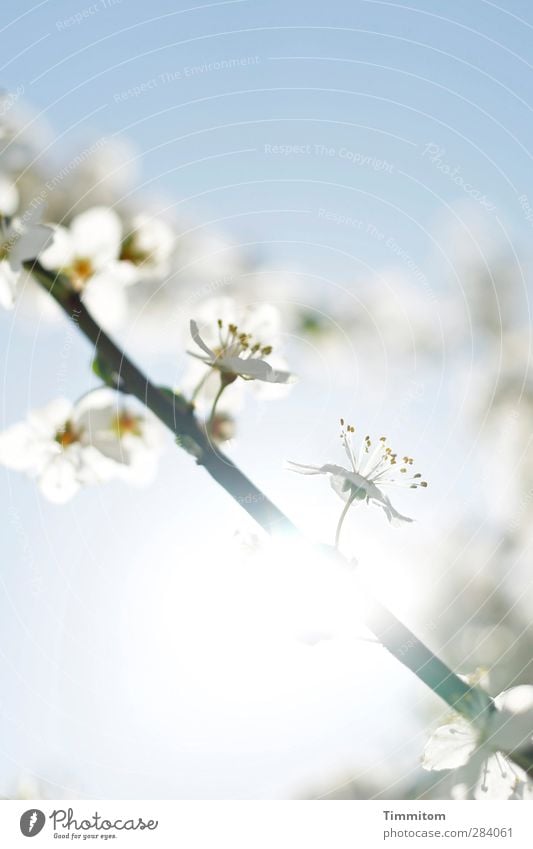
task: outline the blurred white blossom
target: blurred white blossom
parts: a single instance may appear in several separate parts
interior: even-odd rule
[[[493,715],[488,715],[482,727],[476,727],[458,714],[452,715],[447,723],[437,729],[426,744],[422,764],[425,770],[457,770],[457,782],[452,793],[455,798],[495,799],[533,798],[533,787],[526,773],[501,751],[503,727],[505,740],[512,739],[511,750],[533,739],[533,727],[531,720],[533,705],[533,686],[522,685],[500,693],[494,700],[496,710]],[[525,733],[519,715],[527,713],[529,732]],[[519,738],[513,737],[512,724],[518,720]]]
[[[134,413],[113,390],[104,388],[93,391],[84,396],[74,405],[66,399],[59,399],[38,410],[31,412],[26,421],[12,426],[0,434],[0,463],[12,469],[19,470],[36,479],[44,496],[53,502],[62,503],[70,499],[81,486],[120,478],[136,484],[147,481],[155,469],[161,441],[161,427],[150,412]]]
[[[108,327],[120,323],[126,312],[126,299],[124,287],[134,282],[137,276],[133,263],[120,261],[122,242],[122,224],[118,215],[111,209],[104,207],[94,207],[75,217],[69,227],[57,226],[54,231],[54,241],[39,259],[45,268],[61,273],[68,278],[74,290],[82,295],[83,299],[98,320]]]

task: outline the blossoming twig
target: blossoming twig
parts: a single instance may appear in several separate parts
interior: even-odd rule
[[[120,378],[120,389],[134,396],[148,407],[174,434],[185,442],[185,446],[216,481],[269,533],[298,534],[295,526],[210,440],[193,415],[192,407],[180,397],[159,389],[124,354],[94,320],[78,296],[61,276],[47,271],[36,262],[26,262],[26,267],[69,316],[76,315],[76,325],[95,347],[97,353]],[[473,724],[484,723],[487,713],[496,710],[493,701],[481,688],[469,684],[454,673],[377,599],[366,594],[364,609],[366,624],[379,640],[396,658],[448,704]],[[533,777],[533,753],[529,748],[512,751],[509,756]],[[340,556],[334,549],[325,547],[331,557]]]

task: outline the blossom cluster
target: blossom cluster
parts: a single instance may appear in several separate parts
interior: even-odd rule
[[[12,110],[4,110],[0,119],[0,305],[6,309],[15,308],[19,300],[47,319],[52,299],[45,300],[29,269],[36,261],[53,282],[56,277],[78,297],[105,332],[116,333],[140,326],[136,338],[141,346],[157,340],[156,351],[164,349],[163,322],[170,322],[173,356],[178,357],[187,346],[194,348],[185,357],[178,391],[190,399],[214,442],[227,442],[236,434],[235,416],[243,401],[245,384],[262,385],[256,394],[263,399],[283,397],[293,379],[280,352],[282,332],[280,310],[260,299],[245,300],[230,284],[253,269],[249,262],[224,239],[155,208],[149,201],[136,204],[125,199],[130,178],[124,166],[131,158],[121,142],[94,145],[53,176],[37,168],[38,132],[27,137],[23,120]],[[105,388],[72,402],[62,398],[29,415],[25,423],[9,426],[0,437],[0,464],[24,471],[37,480],[44,495],[55,502],[67,500],[82,486],[118,477],[130,481],[148,479],[156,463],[161,441],[154,436],[159,429],[150,413],[134,413]],[[223,286],[228,289],[228,294],[217,291]]]
[[[107,387],[87,393],[75,405],[62,397],[30,413],[26,421],[13,425],[0,434],[0,462],[9,468],[24,472],[36,480],[42,493],[52,502],[63,503],[73,496],[81,486],[119,479],[132,483],[145,483],[153,477],[162,444],[162,426],[148,410],[136,410],[134,400],[123,397]]]

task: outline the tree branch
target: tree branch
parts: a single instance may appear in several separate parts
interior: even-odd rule
[[[188,449],[206,470],[257,523],[269,533],[299,534],[296,527],[209,439],[204,429],[195,418],[192,406],[179,396],[172,396],[155,386],[117,346],[92,318],[78,295],[72,291],[67,280],[60,275],[45,270],[37,262],[25,265],[94,346],[94,351],[118,375],[120,391],[133,395],[156,415]],[[495,709],[492,699],[482,689],[468,685],[443,662],[380,602],[362,589],[361,593],[366,593],[365,623],[388,651],[450,706],[474,724],[483,724],[487,713]],[[523,753],[511,756],[533,777],[533,752],[530,758]],[[330,549],[330,557],[339,557],[334,549]]]

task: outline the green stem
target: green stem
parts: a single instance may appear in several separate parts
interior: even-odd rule
[[[210,415],[208,421],[208,432],[211,432],[211,427],[213,424],[215,417],[217,405],[227,385],[221,378],[221,384],[215,397],[213,403]]]
[[[337,525],[335,537],[335,541],[334,545],[336,550],[339,550],[339,545],[340,535],[343,523],[346,516],[355,498],[353,493],[348,499],[343,509],[341,514]]]

